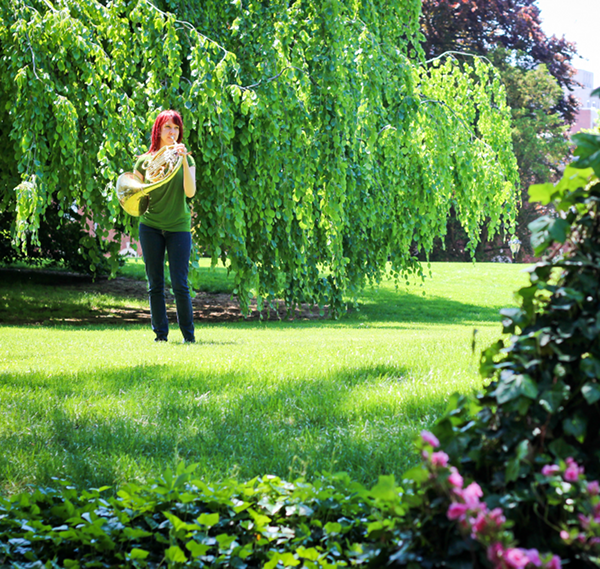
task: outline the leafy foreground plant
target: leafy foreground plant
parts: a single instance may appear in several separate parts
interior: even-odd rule
[[[439,473],[443,481],[453,474],[447,467],[453,463],[462,476],[478,484],[488,511],[500,507],[512,532],[526,550],[552,552],[575,567],[599,564],[597,481],[592,481],[589,490],[580,490],[584,472],[596,479],[600,473],[600,295],[600,250],[597,245],[600,235],[600,135],[582,134],[574,137],[578,145],[576,159],[556,186],[545,184],[530,187],[530,199],[553,204],[560,216],[540,218],[530,225],[536,256],[561,245],[561,252],[531,268],[530,284],[519,291],[522,307],[502,311],[504,332],[514,336],[498,342],[483,353],[481,371],[491,381],[480,395],[473,397],[455,396],[449,412],[432,429],[440,444],[437,461],[445,464]],[[529,559],[511,560],[499,549],[495,553],[479,541],[477,532],[461,535],[477,514],[475,509],[462,520],[450,514],[448,499],[430,481],[431,468],[420,467],[406,475],[415,480],[413,504],[421,509],[412,549],[431,566],[492,565],[496,567],[532,567],[542,565]]]
[[[363,564],[377,557],[381,549],[372,537],[378,534],[372,511],[387,494],[398,500],[393,484],[384,480],[370,492],[344,475],[325,478],[312,484],[289,484],[276,477],[258,478],[243,484],[230,480],[211,486],[193,478],[193,466],[185,467],[181,464],[176,473],[167,471],[162,478],[146,486],[130,484],[122,488],[115,497],[103,497],[107,488],[78,492],[63,482],[59,489],[37,489],[32,495],[22,494],[0,502],[0,562],[4,567],[10,559],[15,567],[155,567],[159,565],[206,567],[274,567],[279,566],[334,567],[340,564]]]
[[[505,310],[504,331],[514,335],[507,341],[500,341],[483,353],[481,371],[490,381],[483,393],[473,397],[453,396],[448,413],[421,439],[420,448],[424,462],[404,474],[404,489],[397,486],[393,477],[382,477],[371,491],[343,475],[328,475],[310,484],[300,480],[292,484],[275,477],[258,478],[244,484],[229,480],[211,486],[193,478],[193,467],[179,469],[146,486],[126,485],[114,496],[102,497],[106,489],[78,492],[64,483],[59,490],[42,489],[0,500],[0,564],[16,567],[296,567],[473,567],[557,569],[568,562],[570,567],[600,565],[599,431],[600,411],[600,253],[598,249],[600,188],[600,135],[577,135],[577,159],[558,185],[532,186],[531,198],[554,204],[560,216],[542,218],[531,225],[537,255],[561,243],[563,252],[532,268],[530,285],[520,290],[522,308]]]

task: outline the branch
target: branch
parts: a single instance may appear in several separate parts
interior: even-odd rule
[[[29,46],[29,50],[31,51],[32,60],[33,72],[38,81],[42,82],[41,78],[39,77],[37,73],[36,66],[35,56],[31,43],[28,32],[26,32],[25,34]]]
[[[265,79],[260,80],[256,83],[248,86],[244,86],[236,85],[238,87],[243,90],[249,90],[259,86],[263,83],[267,83],[273,81],[277,79],[286,71],[290,69],[294,69],[303,73],[308,76],[311,81],[318,86],[318,83],[304,70],[300,68],[290,65],[281,70],[278,74],[272,77]]]
[[[385,126],[378,132],[377,137],[382,134],[385,130],[393,130],[397,131],[397,128],[392,126],[392,125],[389,124]]]
[[[425,61],[424,63],[427,64],[439,59],[443,58],[444,56],[451,55],[459,55],[477,58],[487,61],[491,65],[493,66],[492,62],[485,56],[477,54],[473,54],[464,52],[454,51],[453,50],[444,52],[438,56]]]
[[[198,31],[192,24],[186,21],[175,19],[175,22],[185,27],[194,32],[199,36],[203,38],[207,41],[213,44],[223,51],[225,55],[232,53],[222,46],[219,43]],[[147,4],[159,13],[164,17],[167,18],[168,14],[164,12],[157,7],[149,0],[144,0]]]

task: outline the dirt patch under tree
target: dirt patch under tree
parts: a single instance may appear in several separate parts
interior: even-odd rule
[[[79,315],[73,318],[61,318],[56,321],[78,323],[150,323],[150,312],[148,304],[147,283],[139,280],[121,277],[93,281],[90,277],[68,273],[50,271],[0,268],[0,279],[9,279],[15,282],[29,282],[39,284],[46,284],[76,291],[109,295],[119,298],[127,298],[145,302],[145,306],[141,308],[137,306],[114,306],[95,311],[86,316]],[[317,306],[301,305],[292,311],[288,310],[283,301],[275,301],[274,306],[258,311],[255,300],[251,305],[251,312],[246,317],[242,314],[237,297],[224,293],[211,293],[199,291],[192,300],[195,321],[199,322],[254,321],[261,319],[269,321],[319,319],[328,317],[327,307],[322,312]],[[170,321],[176,322],[175,302],[173,295],[167,292],[167,310]]]

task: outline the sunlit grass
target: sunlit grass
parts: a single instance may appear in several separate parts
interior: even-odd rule
[[[268,472],[289,478],[326,471],[346,471],[361,482],[372,483],[381,473],[400,473],[415,460],[411,445],[417,433],[437,419],[453,391],[467,392],[481,387],[476,353],[500,336],[498,308],[513,304],[513,291],[527,281],[521,267],[509,265],[433,265],[433,277],[423,284],[397,288],[390,282],[361,296],[359,309],[338,320],[198,325],[196,345],[182,345],[175,329],[168,344],[155,344],[147,326],[0,326],[0,485],[10,493],[29,483],[47,483],[56,475],[86,486],[115,485],[131,479],[145,480],[181,460],[199,463],[199,471],[209,480],[234,475],[244,479]],[[477,329],[477,351],[472,352],[473,330]]]

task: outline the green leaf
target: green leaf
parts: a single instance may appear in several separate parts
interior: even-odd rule
[[[528,455],[530,450],[530,445],[529,441],[525,439],[518,444],[516,448],[516,457],[519,461],[523,461]]]
[[[570,417],[563,420],[563,428],[565,433],[574,437],[578,442],[583,443],[584,441],[587,429],[587,420],[581,414],[577,414],[573,417]]]
[[[587,382],[582,388],[582,394],[588,404],[592,405],[600,400],[600,387],[597,383],[591,382]]]
[[[429,478],[429,474],[425,467],[421,465],[419,465],[410,469],[403,473],[402,480],[412,480],[416,482],[423,482]]]
[[[169,561],[175,563],[183,563],[187,562],[187,558],[184,552],[177,546],[172,546],[165,550],[165,558]]]
[[[328,522],[323,528],[326,533],[333,534],[337,534],[341,533],[342,529],[342,525],[337,522]]]
[[[550,236],[556,241],[560,243],[564,243],[567,237],[570,233],[570,224],[565,220],[561,218],[556,218],[549,224],[548,229]]]
[[[392,501],[398,499],[398,489],[395,482],[395,477],[392,475],[388,476],[382,475],[379,476],[378,483],[371,489],[371,494],[374,498],[388,501]]]
[[[585,358],[581,360],[580,369],[587,377],[600,380],[600,361],[598,358],[591,356]]]
[[[261,514],[252,509],[247,510],[251,516],[254,522],[259,529],[267,525],[271,522],[271,518],[267,516]]]
[[[506,482],[512,482],[516,480],[518,476],[520,464],[518,458],[511,458],[507,463],[505,475]]]
[[[173,514],[169,512],[164,512],[165,517],[171,522],[175,531],[184,530],[188,529],[188,524]]]
[[[500,380],[497,387],[491,395],[497,397],[498,403],[503,404],[522,396],[532,399],[536,399],[538,394],[538,388],[536,383],[528,376],[523,374],[524,375],[517,375],[508,380]]]
[[[571,445],[570,445],[561,437],[548,444],[548,449],[558,458],[564,459],[570,456],[575,456],[577,453],[576,449]]]
[[[556,187],[551,183],[546,183],[544,184],[536,184],[529,186],[528,190],[529,198],[529,203],[537,202],[541,202],[543,206],[549,204],[552,200],[552,196],[556,191]]]
[[[547,412],[552,413],[557,412],[564,399],[564,394],[560,392],[552,390],[553,391],[548,390],[543,392],[539,399],[539,403]]]
[[[192,540],[188,542],[185,546],[190,552],[194,557],[198,557],[206,555],[210,549],[209,545],[196,542]]]
[[[279,561],[286,567],[294,567],[300,564],[300,561],[295,557],[293,553],[286,552],[279,554]]]
[[[304,546],[301,546],[296,550],[296,554],[303,559],[307,559],[311,561],[317,561],[320,556],[319,551],[313,547],[309,548],[305,548]]]
[[[578,157],[571,165],[576,168],[593,168],[593,169],[597,176],[600,176],[600,135],[589,133],[578,133],[572,137],[577,146],[573,154]]]
[[[149,556],[149,552],[145,550],[137,548],[133,548],[127,555],[129,560],[140,559],[144,559]]]
[[[210,513],[212,514],[203,513],[198,517],[196,521],[200,524],[210,528],[218,524],[220,518],[218,513]]]
[[[219,548],[220,552],[226,552],[229,550],[236,540],[236,536],[223,533],[216,536],[216,539],[219,544]]]

